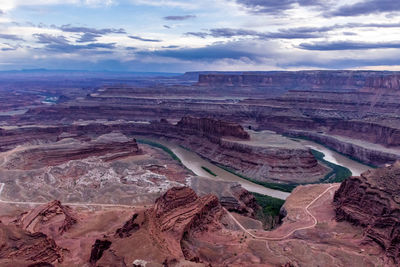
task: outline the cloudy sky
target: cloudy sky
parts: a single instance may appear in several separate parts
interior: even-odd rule
[[[0,0],[0,70],[42,68],[57,69],[178,72],[201,70],[288,70],[311,69],[355,69],[400,70],[400,0],[394,0]]]

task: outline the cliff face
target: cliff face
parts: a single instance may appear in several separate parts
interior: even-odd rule
[[[57,200],[51,202],[37,207],[33,209],[28,212],[21,215],[14,223],[23,229],[32,233],[41,232],[47,235],[47,236],[54,237],[62,235],[67,231],[75,224],[77,223],[77,219],[73,216],[70,207],[64,206]]]
[[[257,211],[261,209],[261,208],[257,203],[255,198],[253,194],[244,189],[240,184],[233,182],[223,181],[212,179],[208,179],[204,177],[199,177],[195,176],[190,178],[190,187],[200,196],[211,194],[215,194],[218,198],[222,206],[231,211],[250,217],[254,217]]]
[[[385,251],[388,257],[392,258],[396,263],[400,263],[400,198],[399,194],[400,190],[400,161],[390,166],[363,173],[360,177],[352,177],[344,181],[334,197],[334,204],[336,207],[336,219],[339,221],[345,220],[357,225],[364,227],[365,237],[379,244]]]
[[[325,145],[330,148],[345,155],[355,158],[367,164],[377,166],[381,166],[388,163],[393,163],[400,158],[400,154],[393,153],[376,150],[363,146],[358,145],[348,141],[347,142],[331,136],[311,132],[299,131],[289,131],[285,133],[290,136],[297,137],[305,137],[309,139]]]
[[[153,224],[154,231],[157,232],[157,236],[167,243],[167,247],[171,254],[179,258],[182,254],[187,260],[192,260],[194,256],[191,250],[187,248],[182,244],[182,240],[186,239],[198,232],[214,231],[221,228],[219,221],[224,212],[216,196],[212,195],[207,195],[199,198],[194,191],[187,187],[181,187],[179,188],[173,188],[157,199],[153,210],[150,211],[150,217],[149,221]]]
[[[298,72],[255,72],[232,74],[224,74],[212,73],[199,75],[199,85],[208,86],[249,86],[274,87],[278,87],[290,89],[311,89],[328,90],[334,88],[340,90],[371,88],[380,89],[400,90],[400,76],[396,73],[370,72],[360,71],[300,71]]]
[[[216,120],[211,118],[200,118],[188,117],[184,117],[178,122],[177,126],[186,130],[186,131],[191,130],[194,134],[207,135],[211,135],[219,137],[225,136],[229,136],[236,137],[242,139],[250,139],[249,134],[244,130],[242,126],[236,123],[228,122],[220,120]]]
[[[63,249],[57,246],[53,239],[48,238],[46,235],[40,232],[31,233],[13,225],[6,225],[0,222],[0,266],[27,266],[30,264],[41,262],[45,266],[52,266],[49,264],[63,261]]]
[[[112,124],[90,123],[92,124],[74,125],[58,125],[38,126],[34,125],[27,127],[20,127],[0,128],[0,152],[10,150],[18,145],[27,144],[33,145],[54,142],[61,140],[61,139],[72,138],[83,141],[90,141],[93,136],[103,136],[97,140],[93,140],[88,146],[95,148],[98,150],[106,143],[114,143],[117,149],[123,147],[127,147],[128,143],[132,150],[138,151],[138,148],[134,140],[125,137],[118,132],[129,132],[130,128],[130,124]],[[108,149],[112,149],[111,145]]]
[[[398,74],[395,74],[391,75],[383,75],[372,77],[367,77],[365,84],[366,89],[367,88],[379,88],[395,90],[399,90],[400,86],[400,75]]]
[[[58,164],[68,160],[102,155],[113,152],[117,155],[131,155],[138,154],[139,150],[134,139],[126,136],[139,135],[151,135],[164,137],[172,140],[186,147],[215,162],[243,172],[246,176],[263,181],[268,180],[277,180],[291,182],[311,182],[316,181],[323,177],[326,171],[307,149],[294,149],[290,147],[273,148],[273,142],[271,148],[235,142],[233,141],[249,141],[249,134],[238,124],[207,118],[184,117],[176,126],[165,121],[146,124],[122,122],[109,123],[105,124],[94,123],[83,125],[36,127],[37,126],[5,129],[0,130],[0,149],[9,150],[22,143],[27,142],[35,144],[45,142],[61,140],[53,145],[44,144],[37,148],[17,152],[19,156],[11,159],[7,166],[11,168],[37,168],[45,165]],[[119,130],[122,134],[112,133]],[[93,136],[105,135],[94,139]]]
[[[158,123],[156,122],[149,126],[147,134],[165,137],[189,149],[214,162],[228,167],[242,173],[248,177],[262,181],[301,182],[314,182],[320,180],[329,171],[319,163],[309,150],[303,147],[293,147],[292,145],[276,147],[271,143],[269,147],[265,142],[258,142],[251,139],[249,133],[245,132],[242,127],[234,124],[233,129],[237,130],[235,136],[246,136],[242,132],[246,133],[249,139],[242,139],[232,138],[232,124],[228,123],[220,122],[216,133],[212,132],[215,126],[208,126],[213,124],[212,123],[204,125],[201,121],[212,122],[212,120],[187,117],[176,125],[174,125],[164,122]],[[222,128],[226,123],[227,129]],[[202,129],[197,125],[203,125]],[[226,133],[229,136],[221,136]]]
[[[94,156],[105,156],[108,154],[114,154],[113,156],[108,158],[106,157],[103,159],[108,160],[120,156],[135,155],[141,153],[134,138],[129,138],[120,133],[114,132],[113,133],[105,134],[87,142],[83,142],[76,139],[67,138],[55,143],[29,147],[16,153],[7,163],[5,167],[9,169],[20,169],[39,168],[47,166],[55,166],[71,160],[75,160],[82,159]]]

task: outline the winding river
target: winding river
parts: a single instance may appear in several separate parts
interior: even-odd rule
[[[351,171],[353,176],[358,176],[369,169],[371,169],[371,167],[358,162],[351,159],[345,156],[334,151],[329,149],[322,145],[311,141],[298,139],[298,141],[302,143],[305,146],[318,151],[324,153],[325,155],[324,159],[335,164],[343,166],[347,168]]]
[[[181,161],[183,165],[197,175],[214,179],[220,179],[226,181],[239,182],[246,190],[281,199],[285,199],[291,194],[289,193],[264,187],[241,178],[223,169],[204,159],[197,154],[171,142],[155,138],[144,137],[144,138],[161,144],[167,147],[176,154],[176,155]],[[299,140],[303,145],[321,152],[325,154],[324,159],[333,163],[344,166],[350,169],[353,175],[357,175],[371,168],[367,166],[350,159],[319,144],[309,141],[303,140]],[[201,167],[205,167],[212,171],[217,177],[213,176]]]

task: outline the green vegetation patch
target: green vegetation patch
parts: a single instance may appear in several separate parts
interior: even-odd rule
[[[181,163],[182,163],[181,161],[175,153],[167,147],[159,143],[145,139],[136,139],[137,142],[141,144],[146,144],[154,147],[159,148],[166,152],[168,154],[175,160]]]
[[[211,174],[211,175],[216,177],[218,175],[216,174],[208,168],[203,166],[201,168],[207,172],[207,173]]]
[[[279,216],[280,210],[283,205],[285,201],[285,200],[280,199],[265,195],[260,194],[258,193],[252,192],[257,202],[262,208],[262,210],[263,214],[273,216]]]
[[[270,230],[276,227],[280,222],[280,210],[283,205],[285,201],[283,200],[264,195],[256,193],[252,193],[254,196],[257,202],[261,207],[261,208],[257,213],[256,215],[256,219],[260,220],[262,223],[265,230]]]

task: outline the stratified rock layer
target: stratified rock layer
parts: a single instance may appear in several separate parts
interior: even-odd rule
[[[189,250],[181,246],[182,240],[198,231],[201,232],[212,231],[220,228],[219,220],[224,213],[223,209],[219,202],[217,197],[213,195],[207,195],[199,198],[194,191],[187,187],[176,187],[167,191],[164,195],[157,199],[154,209],[151,211],[150,222],[154,224],[154,231],[159,234],[156,236],[162,237],[172,255],[179,257],[183,254],[186,258],[191,260],[193,255]]]
[[[44,233],[49,236],[53,237],[62,234],[70,229],[78,220],[73,216],[70,208],[62,205],[60,201],[55,200],[46,204],[41,205],[23,214],[14,222],[23,229],[28,231],[34,233],[39,231]]]
[[[0,222],[0,266],[26,266],[30,264],[40,262],[49,264],[50,263],[61,262],[63,259],[63,252],[61,248],[57,246],[53,239],[51,239],[41,232],[31,233],[13,225],[6,225]]]
[[[258,204],[253,194],[246,190],[238,183],[219,180],[212,179],[208,179],[204,177],[191,177],[190,182],[190,187],[200,196],[206,195],[211,193],[217,196],[222,206],[228,210],[234,212],[251,217],[254,217],[261,208]]]
[[[146,134],[164,137],[183,146],[216,163],[230,168],[248,177],[261,181],[276,181],[289,183],[293,182],[295,183],[316,182],[323,178],[328,171],[325,167],[321,165],[307,148],[295,144],[278,145],[272,141],[260,140],[255,133],[245,131],[239,124],[224,122],[206,118],[184,117],[175,125],[171,124],[164,121],[151,123],[147,128]],[[237,138],[241,136],[244,138]]]
[[[104,159],[107,160],[124,156],[139,154],[140,151],[134,138],[129,138],[118,132],[113,132],[99,136],[95,139],[88,142],[81,142],[75,139],[67,138],[55,143],[48,145],[34,146],[21,152],[18,156],[8,163],[6,167],[19,169],[36,168],[40,168],[44,166],[51,166],[58,165],[71,160],[83,159],[93,156],[101,156],[113,153],[115,154],[111,157]]]
[[[223,121],[210,118],[200,118],[188,117],[184,117],[178,122],[177,126],[182,128],[186,130],[186,131],[191,130],[194,134],[209,135],[219,136],[220,137],[225,136],[229,136],[236,137],[242,139],[250,139],[249,134],[244,130],[242,126],[236,123]]]
[[[396,263],[400,263],[400,160],[394,164],[387,167],[365,172],[359,177],[352,177],[344,181],[334,197],[334,203],[336,207],[336,219],[340,221],[345,220],[365,228],[365,237],[376,242],[386,251],[387,256],[393,259]]]
[[[390,73],[386,72],[349,71],[338,71],[309,71],[287,72],[249,72],[230,74],[221,73],[199,74],[199,85],[206,86],[248,86],[270,88],[275,88],[275,87],[296,89],[309,88],[323,90],[329,90],[333,88],[337,90],[360,89],[377,89],[400,90],[400,75],[395,72]]]

